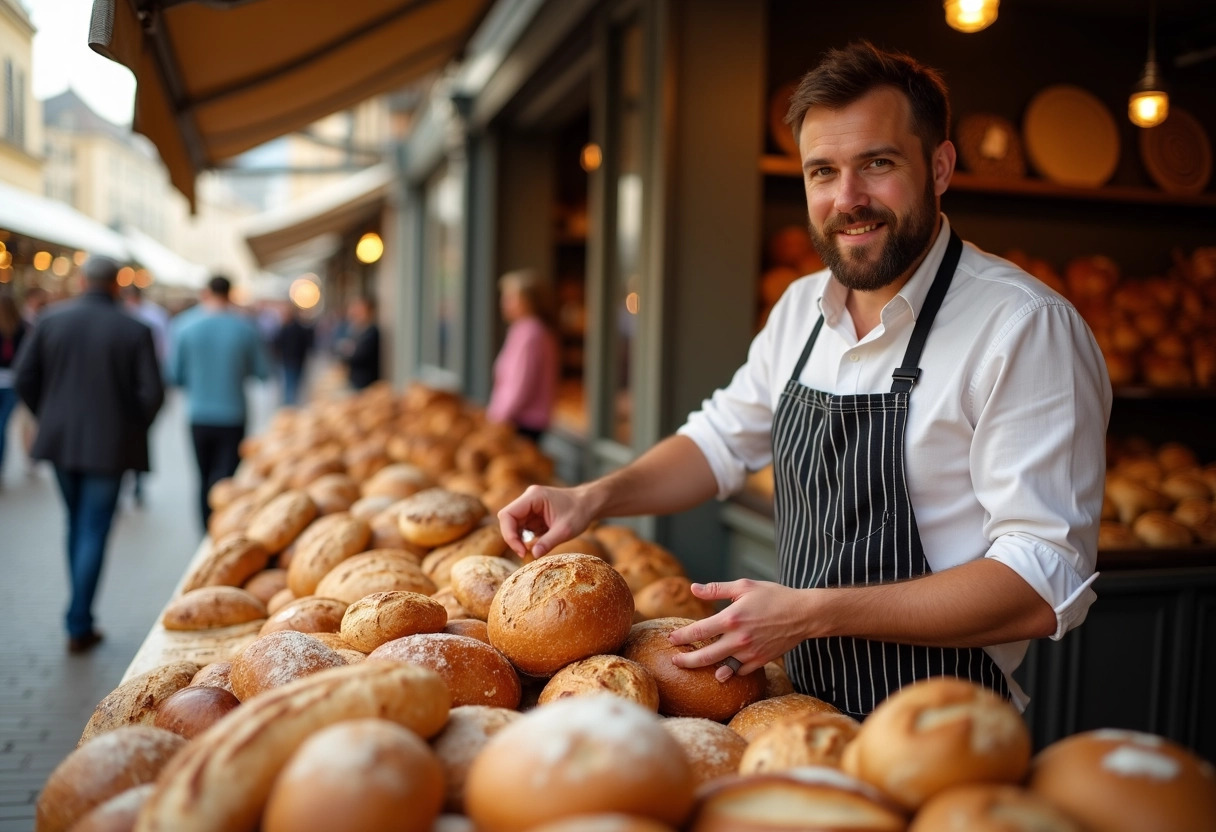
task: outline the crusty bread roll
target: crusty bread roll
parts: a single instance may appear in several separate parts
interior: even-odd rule
[[[1170,547],[1187,546],[1194,542],[1194,536],[1190,529],[1175,520],[1166,511],[1148,511],[1136,518],[1132,525],[1132,529],[1138,537],[1151,547],[1169,548]]]
[[[469,637],[490,644],[487,625],[483,620],[472,618],[463,618],[454,620],[448,620],[442,629],[443,632]],[[439,601],[433,598],[438,604]]]
[[[433,547],[444,545],[455,541],[469,533],[487,513],[486,507],[476,498],[432,487],[405,499],[397,513],[398,526],[402,536],[408,542],[418,546]]]
[[[1161,482],[1165,475],[1165,470],[1155,458],[1144,456],[1131,456],[1120,461],[1115,467],[1113,473],[1116,478],[1130,480],[1155,489]]]
[[[1160,490],[1165,496],[1176,502],[1192,498],[1210,500],[1213,495],[1203,478],[1196,470],[1171,473],[1161,483]]]
[[[488,617],[491,604],[502,583],[515,571],[519,564],[517,559],[474,555],[460,560],[452,566],[450,574],[450,585],[457,601],[465,608],[472,617],[484,620]]]
[[[267,611],[270,616],[274,615],[283,608],[297,599],[295,595],[289,587],[284,587],[274,594],[266,603]]]
[[[916,815],[907,832],[949,832],[956,830],[971,832],[1082,832],[1081,828],[1058,808],[1045,799],[1019,787],[1007,785],[974,784],[947,789],[928,801]]]
[[[1213,766],[1174,742],[1158,736],[1136,732],[1105,729],[1076,734],[1053,743],[1036,755],[1030,772],[1029,788],[1058,807],[1086,829],[1107,832],[1194,832],[1216,829],[1216,771]]]
[[[169,603],[162,614],[161,623],[167,630],[189,631],[225,627],[266,618],[268,614],[265,603],[247,591],[238,587],[225,586],[205,586],[183,594]]]
[[[200,668],[190,680],[188,687],[212,687],[221,688],[232,693],[230,677],[231,667],[231,661],[212,662]]]
[[[699,649],[710,642],[699,642],[689,645],[673,646],[668,637],[671,632],[695,622],[684,618],[662,618],[638,623],[633,626],[621,650],[621,655],[640,663],[655,677],[660,692],[660,712],[668,716],[702,717],[722,721],[730,720],[743,708],[761,698],[766,684],[764,674],[733,675],[725,682],[719,682],[714,675],[721,663],[700,668],[688,669],[675,666],[671,661],[674,655]]]
[[[507,555],[509,551],[497,522],[491,522],[475,529],[455,542],[434,549],[427,554],[421,564],[424,573],[433,580],[437,587],[441,588],[448,585],[452,567],[460,560],[475,555],[480,556],[497,557]]]
[[[445,724],[449,708],[446,688],[435,672],[413,665],[369,662],[329,670],[289,683],[244,704],[211,729],[193,740],[163,771],[156,790],[141,813],[136,832],[202,832],[255,829],[277,773],[307,737],[333,723],[365,717],[389,719],[428,739]]]
[[[605,813],[564,818],[535,827],[529,832],[675,832],[672,826],[647,818],[617,813]]]
[[[146,783],[135,787],[127,789],[92,809],[71,827],[71,832],[131,832],[137,821],[138,815],[144,804],[155,790],[155,783]]]
[[[447,613],[443,606],[426,595],[412,592],[390,591],[369,594],[350,605],[342,619],[340,630],[342,637],[355,649],[368,654],[384,643],[409,635],[440,632],[447,622]]]
[[[266,484],[236,498],[221,510],[214,511],[208,521],[208,534],[212,540],[220,540],[231,534],[245,530],[253,516],[278,493],[269,493]],[[278,488],[282,487],[279,480],[266,481],[276,484]]]
[[[642,620],[670,617],[677,617],[698,620],[714,614],[715,608],[713,603],[696,597],[691,590],[691,582],[686,576],[666,576],[651,582],[634,594],[635,608]]]
[[[443,605],[448,615],[449,622],[467,619],[471,619],[469,612],[458,602],[450,586],[432,593],[431,597],[438,602]]]
[[[170,731],[186,739],[191,739],[205,730],[241,703],[232,692],[221,687],[207,686],[187,686],[177,691],[160,703],[156,710],[153,723],[155,727]]]
[[[1099,521],[1098,549],[1104,551],[1143,548],[1144,543],[1129,526],[1117,521]]]
[[[644,667],[636,662],[614,655],[596,655],[570,663],[556,673],[543,688],[538,701],[542,705],[572,696],[583,696],[609,693],[631,701],[653,712],[657,712],[659,707],[659,693],[656,681]]]
[[[610,561],[615,563],[619,550],[635,543],[640,539],[637,534],[631,527],[620,525],[599,525],[590,530],[591,534],[598,540],[607,554]]]
[[[773,661],[766,664],[764,668],[766,683],[764,698],[769,699],[774,698],[795,692],[792,682],[784,668],[780,663]]]
[[[429,595],[437,591],[434,583],[425,575],[406,551],[393,549],[375,549],[352,556],[341,562],[318,582],[314,594],[351,603],[369,594],[384,591],[406,591]]]
[[[452,470],[441,475],[438,480],[438,485],[446,490],[479,498],[486,491],[486,484],[484,478],[479,474],[457,470]]]
[[[481,502],[491,514],[495,515],[507,505],[519,498],[532,483],[526,480],[504,480],[488,486],[486,491],[481,495]]]
[[[845,748],[856,736],[861,724],[845,714],[821,712],[804,712],[782,718],[755,734],[748,744],[739,765],[739,774],[755,774],[786,770],[806,766],[820,766],[839,767]]]
[[[442,632],[434,632],[402,637],[381,645],[367,655],[370,660],[386,660],[408,662],[431,668],[443,678],[449,689],[453,706],[472,705],[513,708],[519,705],[521,694],[520,681],[509,661],[494,647],[476,639]]]
[[[432,745],[443,767],[445,788],[444,810],[463,814],[465,807],[465,786],[469,768],[490,737],[520,717],[519,712],[506,708],[474,705],[452,707],[446,727],[432,741]]]
[[[435,485],[434,481],[427,473],[417,466],[406,463],[393,463],[381,468],[362,484],[361,490],[363,497],[387,496],[395,500],[403,499]]]
[[[357,482],[344,472],[333,472],[321,476],[309,483],[304,489],[317,508],[318,514],[322,516],[338,512],[347,512],[352,504],[360,498],[360,488]]]
[[[873,788],[835,769],[827,768],[805,768],[776,774],[727,777],[718,779],[701,790],[693,818],[686,828],[691,832],[805,832],[812,829],[833,832],[903,832],[907,825],[902,812],[890,804]]]
[[[362,497],[354,502],[348,510],[351,515],[368,521],[386,509],[398,499],[387,495],[373,495],[375,496]]]
[[[287,466],[285,473],[288,485],[290,489],[304,490],[311,484],[326,475],[345,472],[345,467],[339,456],[313,452],[302,458],[294,458],[284,461]]]
[[[289,630],[305,633],[332,633],[338,631],[348,606],[344,601],[310,595],[292,600],[271,614],[261,628],[260,635]]]
[[[443,801],[443,769],[431,748],[412,731],[386,719],[357,719],[330,725],[307,738],[278,774],[268,799],[261,828],[265,832],[331,832],[335,830],[399,830],[403,832],[429,832]]]
[[[727,726],[749,741],[776,722],[789,717],[809,713],[840,713],[836,707],[815,697],[798,693],[789,693],[782,696],[760,700],[740,710],[729,722]]]
[[[316,507],[305,492],[297,490],[289,490],[278,495],[257,510],[249,520],[245,531],[246,537],[261,543],[272,555],[282,551],[316,516]]]
[[[137,724],[152,725],[156,709],[163,700],[178,690],[188,685],[200,668],[195,663],[182,661],[165,664],[133,677],[119,685],[98,704],[83,731],[78,744],[82,745],[97,736],[125,725]]]
[[[268,605],[272,597],[287,586],[286,581],[286,570],[279,568],[271,568],[261,570],[243,582],[242,587],[264,603]]]
[[[505,580],[494,598],[487,621],[491,642],[525,673],[540,676],[550,675],[571,662],[593,655],[616,652],[628,634],[633,616],[633,598],[625,581],[609,564],[591,555],[573,553],[540,558],[518,569]]]
[[[187,574],[183,581],[182,592],[186,593],[198,588],[217,585],[240,586],[266,566],[270,556],[269,552],[259,543],[238,532],[213,542],[205,555]]]
[[[617,812],[648,817],[677,826],[683,822],[693,801],[693,774],[679,744],[661,726],[657,717],[639,706],[614,696],[568,698],[530,711],[492,736],[474,761],[467,777],[466,811],[479,828],[517,832],[560,818],[594,813]]]
[[[297,597],[303,597],[314,593],[320,580],[346,559],[364,550],[371,537],[371,529],[366,521],[344,514],[340,518],[327,526],[326,532],[310,539],[296,548],[287,569],[287,583]]]
[[[208,505],[213,511],[222,510],[236,499],[252,490],[254,486],[251,482],[244,482],[231,477],[225,477],[214,483],[208,491],[207,499]]]
[[[153,782],[170,759],[186,745],[186,740],[176,734],[148,725],[125,725],[117,728],[78,747],[57,765],[45,782],[36,805],[35,832],[65,832],[91,810],[124,791],[144,783]]]
[[[1015,706],[980,685],[954,677],[937,677],[913,683],[890,695],[867,717],[841,763],[845,771],[875,786],[905,809],[914,811],[934,795],[952,786],[978,782],[1018,784],[1025,776],[1029,763],[1031,743],[1027,728]]]
[[[680,744],[693,771],[695,780],[698,786],[718,777],[735,773],[747,745],[746,741],[736,733],[720,723],[705,718],[685,717],[672,717],[661,720],[660,725]]]
[[[308,634],[287,630],[259,637],[233,658],[230,676],[233,692],[242,703],[261,693],[323,670],[345,666],[347,661],[330,648]]]
[[[1147,511],[1164,509],[1169,505],[1169,501],[1153,487],[1124,476],[1108,475],[1106,482],[1106,495],[1116,506],[1120,521],[1129,525],[1141,514]]]
[[[686,571],[675,556],[655,544],[643,540],[617,550],[613,565],[624,578],[633,593],[639,593],[655,581],[665,577],[684,576]]]
[[[581,553],[593,555],[605,560],[609,560],[607,552],[599,540],[589,533],[585,533],[569,540],[558,544],[549,550],[548,555],[571,553]]]

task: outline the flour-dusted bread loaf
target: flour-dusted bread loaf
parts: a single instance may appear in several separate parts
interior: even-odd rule
[[[743,738],[749,741],[774,723],[788,717],[808,713],[840,713],[836,707],[815,697],[797,693],[790,693],[781,696],[760,700],[740,710],[728,723],[728,727],[740,734]]]
[[[943,830],[960,829],[969,832],[1082,832],[1082,828],[1048,800],[1021,787],[1009,785],[975,784],[947,789],[928,801],[914,817],[907,832],[939,832]]]
[[[720,723],[709,719],[693,717],[670,717],[662,720],[660,724],[681,746],[691,766],[698,786],[715,778],[736,773],[747,743],[743,738]]]
[[[233,692],[241,702],[246,702],[261,693],[323,670],[346,666],[347,660],[312,636],[295,631],[279,631],[260,637],[248,645],[232,659],[230,678]]]
[[[472,705],[513,708],[518,707],[521,696],[520,680],[507,658],[492,646],[476,639],[447,633],[437,632],[406,636],[381,645],[368,654],[368,659],[408,662],[433,669],[443,678],[449,689],[453,706]]]
[[[98,704],[83,731],[78,745],[82,745],[97,736],[125,725],[138,724],[151,725],[154,719],[155,711],[161,702],[176,691],[190,684],[192,679],[199,669],[197,664],[183,661],[162,665],[131,678],[117,687]]]
[[[572,553],[544,557],[523,566],[506,579],[495,596],[487,621],[491,642],[525,673],[540,676],[550,675],[571,662],[594,655],[616,652],[628,635],[633,616],[633,598],[625,581],[609,564],[592,555]]]
[[[447,612],[439,602],[419,593],[402,591],[388,591],[369,594],[351,604],[342,619],[340,634],[356,650],[369,653],[384,643],[409,635],[440,632],[447,622]]]
[[[839,767],[846,747],[856,737],[861,724],[845,714],[824,712],[805,711],[794,715],[783,717],[752,736],[737,769],[741,775],[782,771],[807,766],[820,766]]]
[[[477,755],[492,736],[522,716],[519,712],[508,708],[474,705],[452,707],[447,725],[432,741],[432,745],[443,767],[445,788],[444,809],[449,812],[463,813],[465,809],[465,786],[469,769]]]
[[[154,781],[169,760],[186,745],[186,740],[176,734],[148,725],[124,725],[84,743],[62,760],[47,779],[36,803],[35,832],[65,832],[91,810],[127,789]]]
[[[317,584],[315,594],[351,603],[371,593],[385,591],[406,591],[429,595],[436,591],[436,587],[406,551],[393,549],[374,549],[350,557],[339,564]]]
[[[337,632],[348,607],[346,602],[335,599],[310,595],[292,600],[281,607],[268,617],[258,634],[265,635],[274,632],[289,630],[305,633]]]
[[[486,507],[476,498],[438,488],[431,488],[417,493],[403,500],[397,514],[398,526],[403,538],[411,544],[432,548],[454,542],[472,531],[487,513]]]
[[[188,573],[183,581],[182,592],[186,593],[202,587],[219,585],[240,586],[267,566],[270,554],[262,544],[249,538],[238,531],[211,543],[205,555]]]
[[[539,697],[539,704],[546,704],[573,696],[585,696],[609,693],[631,701],[653,712],[657,712],[659,705],[658,687],[652,675],[639,663],[614,655],[596,655],[570,663],[557,672],[546,684]]]
[[[222,585],[224,586],[206,586],[187,592],[170,602],[162,614],[161,623],[168,630],[188,631],[209,629],[230,626],[266,618],[268,614],[265,604],[254,595],[239,587]]]
[[[450,586],[457,600],[468,612],[472,617],[484,620],[488,618],[490,607],[495,596],[502,584],[520,565],[518,559],[476,555],[462,559],[452,566],[450,576]]]
[[[371,537],[371,529],[366,521],[347,515],[342,515],[339,520],[330,525],[324,533],[297,547],[288,566],[287,584],[298,598],[314,593],[320,580],[342,562],[365,549]]]
[[[157,789],[142,811],[135,832],[251,832],[256,829],[276,776],[300,745],[316,731],[342,721],[370,717],[392,720],[427,739],[439,731],[447,720],[449,707],[447,689],[435,672],[413,665],[370,662],[327,670],[285,685],[246,703],[189,744],[162,772]]]
[[[248,537],[259,542],[272,554],[280,552],[289,545],[317,515],[316,507],[304,491],[288,490],[275,497],[257,510],[249,520],[245,532]]]

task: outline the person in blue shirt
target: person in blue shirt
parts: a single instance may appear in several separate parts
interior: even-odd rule
[[[246,433],[247,405],[244,384],[247,378],[268,379],[269,363],[258,330],[229,302],[230,282],[225,276],[211,278],[204,291],[199,306],[179,318],[173,327],[168,372],[168,382],[185,390],[192,438],[200,475],[199,505],[204,533],[210,516],[207,494],[218,480],[233,475],[239,463],[239,446]]]

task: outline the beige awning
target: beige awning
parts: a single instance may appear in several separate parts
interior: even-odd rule
[[[462,49],[490,0],[231,0],[94,0],[89,39],[91,48],[133,70],[137,83],[133,128],[155,143],[176,187],[193,202],[196,173],[219,162],[442,67]]]

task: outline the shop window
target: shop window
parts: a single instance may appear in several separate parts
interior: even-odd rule
[[[427,182],[425,202],[424,261],[422,280],[422,314],[420,322],[420,356],[423,365],[444,375],[451,373],[452,381],[459,381],[461,364],[462,296],[464,273],[461,177],[457,165],[450,162]]]

